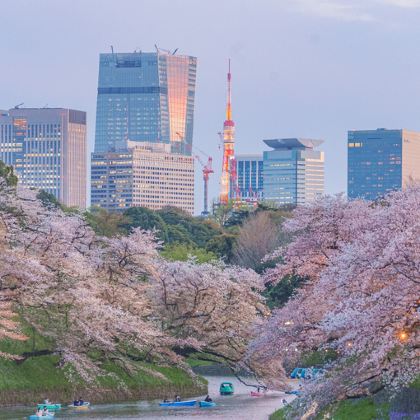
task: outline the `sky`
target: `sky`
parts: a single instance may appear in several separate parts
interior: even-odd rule
[[[0,31],[0,109],[7,109],[22,102],[31,107],[67,107],[88,111],[88,143],[93,147],[99,52],[109,52],[112,44],[116,52],[153,51],[155,46],[198,57],[194,135],[194,146],[212,156],[215,171],[210,180],[210,199],[218,195],[222,155],[217,134],[222,129],[225,109],[227,61],[231,57],[233,116],[236,126],[236,154],[255,153],[268,149],[261,140],[269,138],[304,137],[323,139],[326,163],[326,193],[346,192],[346,139],[348,129],[403,128],[420,130],[420,0],[101,0],[2,0]],[[196,165],[196,213],[202,210],[202,180],[200,166]]]

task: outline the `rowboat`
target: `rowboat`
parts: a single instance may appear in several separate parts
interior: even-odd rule
[[[212,407],[216,406],[216,403],[215,402],[201,401],[199,403],[200,408],[201,407]]]
[[[54,420],[54,414],[48,414],[50,415],[42,416],[32,415],[27,418],[30,420],[37,420],[41,419],[46,420]]]
[[[197,400],[191,400],[187,401],[178,401],[164,402],[158,404],[162,407],[186,407],[195,406],[197,402]]]
[[[60,410],[61,408],[61,404],[44,404],[40,403],[42,404],[37,404],[37,408],[40,409],[44,409],[46,407],[49,411],[53,411]]]
[[[75,410],[88,410],[90,407],[90,402],[85,402],[81,405],[79,405],[69,404],[68,407]]]
[[[234,388],[232,383],[230,382],[224,382],[220,385],[220,389],[219,390],[221,395],[232,395],[234,392]]]
[[[264,396],[264,394],[259,392],[251,391],[250,395],[254,397],[260,397]]]

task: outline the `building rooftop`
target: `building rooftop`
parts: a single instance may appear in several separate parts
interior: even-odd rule
[[[313,149],[323,143],[323,140],[319,140],[302,138],[285,138],[281,139],[269,139],[263,140],[266,145],[272,148],[278,150],[283,149],[294,149],[299,148],[297,149],[308,148]]]

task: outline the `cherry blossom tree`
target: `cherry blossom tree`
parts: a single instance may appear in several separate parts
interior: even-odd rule
[[[193,259],[187,262],[169,262],[162,265],[160,274],[156,277],[153,290],[153,300],[155,307],[155,311],[161,319],[163,329],[171,335],[190,345],[194,349],[203,351],[223,358],[231,367],[235,367],[242,358],[249,340],[253,337],[255,327],[268,313],[260,293],[263,288],[262,280],[254,271],[226,265],[220,262],[216,263],[197,264]]]
[[[186,366],[181,355],[183,348],[205,349],[228,359],[233,363],[240,360],[254,332],[253,326],[258,323],[266,309],[259,292],[262,286],[260,277],[253,272],[219,264],[197,264],[193,261],[172,263],[166,261],[157,253],[160,246],[153,233],[136,228],[128,235],[105,237],[96,235],[81,214],[64,212],[59,206],[46,204],[37,198],[38,193],[3,181],[0,200],[0,338],[25,339],[19,324],[29,325],[52,343],[52,352],[60,356],[60,365],[71,364],[83,379],[89,380],[101,373],[101,363],[111,359],[129,370],[132,360],[142,360]],[[15,357],[11,355],[0,354],[4,357]]]
[[[410,382],[418,372],[418,350],[420,274],[420,186],[414,184],[403,191],[393,192],[379,202],[345,201],[343,197],[327,197],[295,210],[293,219],[287,222],[285,227],[294,237],[293,243],[280,251],[285,261],[267,273],[267,281],[277,282],[287,274],[297,274],[307,278],[307,282],[284,307],[276,311],[265,324],[259,337],[251,344],[247,357],[263,369],[267,381],[273,383],[284,373],[284,366],[296,364],[309,351],[333,351],[336,359],[328,365],[328,372],[325,377],[306,386],[304,403],[298,415],[302,416],[309,408],[317,410],[337,399],[366,395],[385,387],[397,388]],[[274,367],[267,372],[267,365]]]

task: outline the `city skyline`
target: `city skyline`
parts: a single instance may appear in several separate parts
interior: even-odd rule
[[[373,0],[352,2],[351,7],[341,0],[316,2],[307,0],[277,2],[266,1],[263,8],[251,1],[238,2],[234,0],[224,5],[226,13],[220,15],[221,1],[197,5],[192,1],[120,2],[74,1],[70,12],[72,19],[62,21],[62,7],[46,0],[41,8],[30,2],[12,2],[4,9],[5,22],[2,31],[14,40],[0,47],[3,54],[12,64],[3,69],[5,79],[13,82],[2,85],[2,108],[9,108],[24,101],[26,106],[64,106],[88,111],[89,146],[93,149],[98,54],[113,45],[117,52],[139,49],[151,50],[154,44],[173,50],[179,46],[179,53],[197,56],[199,60],[194,137],[196,145],[213,157],[215,173],[210,180],[210,199],[218,196],[221,161],[217,135],[224,115],[226,59],[231,56],[235,82],[233,96],[237,129],[236,152],[240,154],[263,152],[262,139],[279,135],[323,138],[326,157],[326,193],[346,191],[347,131],[351,129],[402,128],[419,131],[420,89],[416,69],[420,62],[416,45],[420,28],[415,24],[420,14],[419,3]],[[202,189],[200,171],[196,169],[196,210],[201,209]],[[159,15],[158,21],[137,23],[137,15]],[[18,20],[32,34],[29,38],[12,24]],[[47,37],[51,30],[60,31],[61,37]],[[31,71],[28,76],[27,61],[31,62]],[[227,18],[235,14],[234,22]],[[123,25],[127,31],[118,30]]]

